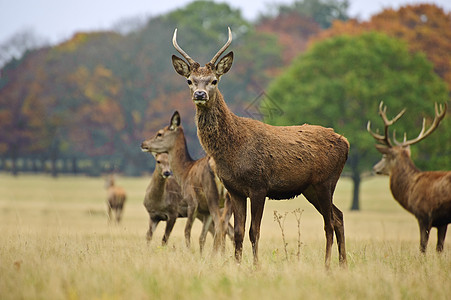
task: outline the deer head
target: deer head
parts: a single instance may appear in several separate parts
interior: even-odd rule
[[[175,29],[173,37],[173,44],[176,49],[185,59],[185,60],[174,55],[172,57],[172,62],[176,72],[186,78],[192,95],[192,99],[197,106],[208,106],[210,105],[209,101],[215,98],[215,94],[217,93],[217,87],[220,77],[229,71],[232,65],[233,59],[233,52],[230,52],[220,59],[216,65],[216,62],[229,46],[232,40],[232,34],[230,28],[228,28],[228,41],[204,67],[201,67],[199,63],[193,60],[177,43],[177,29]]]
[[[175,144],[176,139],[180,128],[181,120],[179,113],[175,111],[171,118],[169,125],[162,129],[158,131],[156,135],[152,138],[146,140],[142,142],[141,149],[143,152],[160,153],[165,152],[169,152]]]
[[[105,179],[105,182],[104,187],[107,189],[114,186],[115,184],[115,179],[113,174],[109,174],[111,175],[107,175],[104,179]]]
[[[154,155],[156,162],[156,169],[157,167],[159,173],[163,178],[167,178],[172,175],[172,173],[169,162],[169,155],[166,153],[156,153]]]
[[[368,120],[367,129],[368,131],[379,144],[375,145],[376,149],[383,154],[383,159],[372,168],[378,174],[389,175],[393,166],[399,161],[402,156],[406,158],[410,159],[410,146],[421,141],[431,134],[437,127],[446,114],[446,104],[438,106],[435,102],[435,117],[430,127],[426,131],[426,121],[424,117],[422,128],[419,134],[416,138],[409,140],[408,141],[405,133],[403,142],[397,142],[395,131],[393,131],[393,140],[390,140],[388,133],[388,128],[396,122],[404,113],[407,109],[404,109],[397,115],[393,119],[389,120],[386,115],[387,107],[381,102],[379,106],[379,113],[384,123],[384,136],[378,133],[374,133],[371,129],[371,122]]]

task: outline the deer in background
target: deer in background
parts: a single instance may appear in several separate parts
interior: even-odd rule
[[[122,215],[123,209],[124,204],[126,200],[126,195],[125,190],[121,187],[115,185],[114,175],[108,175],[105,180],[105,186],[107,190],[107,204],[108,220],[111,221],[113,217],[111,212],[114,211],[116,223],[120,223]]]
[[[162,245],[166,245],[177,218],[182,217],[187,217],[187,205],[183,200],[181,189],[176,180],[172,177],[172,173],[169,162],[169,155],[166,153],[155,153],[156,166],[144,198],[144,205],[150,217],[149,228],[146,235],[147,241],[150,242],[157,226],[160,221],[166,221],[166,226],[164,235],[162,241]],[[206,239],[206,236],[209,231],[214,236],[214,230],[212,224],[212,218],[208,213],[207,215],[197,214],[197,218],[203,223],[201,234],[199,238],[199,245],[202,252]]]
[[[232,33],[228,28],[229,39],[226,43],[203,68],[179,47],[176,40],[177,28],[173,36],[173,45],[185,60],[173,55],[172,62],[176,72],[187,79],[192,99],[196,107],[195,119],[201,144],[208,155],[214,159],[217,173],[231,196],[234,217],[235,259],[241,262],[248,196],[251,204],[251,224],[249,234],[253,250],[254,264],[258,264],[258,243],[260,235],[260,226],[266,199],[288,199],[303,194],[323,217],[326,239],[325,266],[329,269],[334,230],[337,239],[340,265],[347,266],[343,214],[333,203],[333,196],[336,185],[348,156],[349,144],[346,138],[329,128],[305,124],[300,126],[272,126],[253,119],[238,117],[229,110],[218,88],[219,79],[231,69],[233,58],[233,51],[220,58],[232,41]]]
[[[375,145],[377,150],[383,154],[383,159],[372,168],[378,174],[388,175],[390,179],[390,188],[393,196],[398,203],[417,218],[420,230],[420,251],[425,254],[429,237],[431,227],[436,227],[438,232],[438,239],[436,249],[440,253],[443,249],[448,224],[451,223],[451,171],[427,171],[423,172],[416,168],[410,157],[410,145],[417,143],[429,136],[437,127],[446,114],[446,105],[438,107],[435,103],[435,117],[429,129],[425,130],[425,119],[423,119],[422,129],[417,137],[411,140],[407,140],[405,134],[403,142],[398,142],[393,131],[393,141],[389,139],[388,132],[389,126],[393,125],[404,113],[405,109],[391,120],[387,118],[386,111],[387,107],[381,102],[379,108],[379,113],[384,123],[384,135],[378,134],[371,131],[371,124],[369,120],[367,127],[368,132],[380,143]]]
[[[214,249],[224,249],[224,239],[226,234],[231,235],[231,230],[228,219],[231,215],[226,211],[220,211],[220,198],[217,184],[215,180],[215,177],[209,157],[204,157],[198,160],[193,160],[190,156],[187,148],[186,141],[179,113],[175,112],[171,118],[170,124],[157,132],[156,136],[144,141],[141,146],[142,151],[154,153],[168,152],[169,156],[169,163],[174,176],[181,187],[182,191],[183,199],[187,206],[187,220],[185,228],[185,236],[187,247],[190,247],[190,234],[194,219],[196,215],[212,217],[215,231],[214,240]]]

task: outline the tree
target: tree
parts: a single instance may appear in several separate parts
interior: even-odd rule
[[[348,19],[347,12],[349,5],[349,1],[345,0],[344,1],[334,0],[304,0],[300,1],[295,1],[289,5],[279,5],[278,10],[279,15],[288,14],[295,12],[301,16],[311,18],[323,28],[329,28],[332,24],[334,20],[340,20],[344,21]]]
[[[421,117],[424,112],[433,115],[433,103],[437,101],[442,103],[448,100],[448,91],[445,83],[433,72],[432,65],[421,53],[409,54],[406,43],[381,33],[372,32],[354,36],[338,36],[313,44],[309,50],[297,58],[290,67],[269,86],[267,101],[274,101],[285,113],[280,116],[274,116],[266,121],[276,125],[281,125],[311,123],[331,127],[349,139],[351,148],[346,169],[350,174],[354,184],[353,200],[351,210],[359,209],[359,193],[360,183],[364,172],[371,170],[372,165],[380,158],[374,149],[374,140],[366,131],[367,120],[372,120],[374,128],[382,126],[377,114],[379,101],[384,100],[392,113],[396,113],[406,106],[409,110],[409,118],[406,117],[399,121],[398,132],[406,131],[411,135],[417,134],[421,125]],[[441,139],[442,144],[450,141]],[[449,131],[449,127],[440,129]],[[428,144],[429,148],[435,146]]]
[[[320,40],[338,35],[347,34],[359,34],[374,30],[382,32],[394,37],[400,38],[406,41],[411,52],[424,52],[429,60],[433,63],[435,72],[447,82],[449,89],[451,89],[451,13],[445,13],[441,8],[431,4],[418,4],[400,7],[398,10],[386,9],[374,16],[368,22],[358,22],[357,20],[341,21],[335,21],[331,28],[321,33],[315,40]]]

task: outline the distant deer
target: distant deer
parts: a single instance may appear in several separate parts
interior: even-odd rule
[[[184,201],[187,205],[187,220],[185,228],[186,245],[190,247],[190,233],[194,219],[197,214],[205,216],[212,216],[215,230],[214,245],[214,249],[223,248],[225,235],[229,230],[228,225],[227,212],[221,212],[220,207],[220,197],[213,170],[208,157],[204,157],[198,160],[193,160],[190,156],[187,148],[186,141],[179,113],[175,112],[171,118],[170,124],[157,132],[156,136],[147,140],[142,143],[141,147],[143,151],[159,153],[166,152],[169,154],[169,162],[173,173],[182,190]]]
[[[229,37],[226,43],[203,68],[179,47],[176,40],[177,28],[174,33],[173,44],[176,49],[187,61],[173,55],[172,62],[176,72],[186,78],[196,110],[195,119],[201,144],[208,155],[212,157],[216,163],[217,173],[231,196],[234,218],[235,255],[237,262],[241,261],[248,196],[251,203],[251,225],[249,233],[253,251],[254,263],[258,264],[258,244],[260,233],[260,226],[266,197],[273,199],[287,199],[303,194],[323,216],[326,239],[325,264],[329,268],[334,231],[337,238],[341,266],[346,266],[345,236],[342,212],[332,204],[333,193],[348,156],[349,144],[346,139],[329,128],[305,124],[301,126],[271,126],[256,120],[236,116],[229,110],[218,88],[219,78],[231,69],[233,58],[232,51],[216,62],[232,42],[232,35],[229,27]],[[301,100],[298,109],[303,109]]]
[[[126,195],[125,190],[121,187],[115,185],[114,175],[110,175],[106,177],[105,186],[107,190],[107,204],[108,220],[111,221],[113,217],[111,212],[114,211],[116,223],[120,223],[122,215],[123,209],[124,204],[126,200]]]
[[[177,218],[182,217],[187,217],[187,204],[183,202],[183,198],[180,187],[176,180],[171,176],[172,174],[169,163],[169,155],[166,153],[155,153],[156,166],[150,182],[145,194],[144,205],[149,214],[150,219],[149,228],[146,237],[149,243],[152,238],[154,232],[157,226],[160,221],[166,221],[166,227],[162,242],[163,245],[166,245]],[[213,236],[214,232],[212,224],[212,218],[208,213],[207,215],[197,214],[197,218],[203,223],[203,226],[199,240],[200,248],[202,252],[206,239],[206,236],[209,231]]]
[[[393,132],[393,141],[391,141],[388,135],[388,130],[389,126],[395,123],[404,113],[405,109],[400,112],[397,116],[390,120],[386,117],[386,106],[381,102],[379,108],[379,113],[385,125],[384,136],[371,131],[371,124],[369,120],[367,127],[368,132],[380,143],[375,145],[378,151],[383,154],[382,160],[375,165],[373,169],[376,173],[390,176],[390,188],[393,196],[400,205],[416,217],[420,228],[420,251],[425,253],[431,227],[436,227],[438,231],[438,239],[436,249],[438,252],[442,252],[448,224],[451,223],[451,171],[428,171],[422,172],[416,168],[410,157],[410,146],[424,139],[428,136],[436,129],[446,113],[446,104],[439,108],[435,103],[435,117],[429,129],[425,131],[425,119],[423,119],[423,125],[420,134],[415,139],[407,140],[405,135],[403,142],[398,142],[395,137],[395,132]]]

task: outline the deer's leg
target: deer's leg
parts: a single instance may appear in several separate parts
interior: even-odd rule
[[[442,252],[444,247],[444,243],[446,235],[447,229],[448,224],[437,227],[437,237],[438,237],[436,249],[437,252]]]
[[[122,215],[122,207],[120,207],[116,209],[116,220],[118,224],[120,223]]]
[[[326,238],[325,265],[328,270],[330,267],[331,249],[333,242],[334,225],[331,195],[329,187],[321,185],[316,186],[310,186],[303,194],[305,195],[309,202],[313,204],[323,217],[324,223],[324,227]]]
[[[254,262],[254,266],[258,264],[258,245],[260,234],[260,228],[266,197],[266,193],[267,192],[263,191],[250,196],[251,206],[251,224],[249,234],[252,245]]]
[[[420,251],[423,253],[427,252],[426,251],[427,246],[431,227],[430,223],[428,219],[424,219],[418,218],[419,227],[420,231]]]
[[[233,226],[229,223],[227,225],[227,235],[231,240],[233,243],[234,239],[234,230]]]
[[[108,219],[108,223],[110,223],[112,219],[112,210],[111,206],[109,202],[107,202],[107,209]]]
[[[226,234],[230,234],[229,231],[229,225],[230,227],[229,221],[231,217],[233,212],[232,211],[231,197],[229,193],[227,192],[225,196],[224,206],[222,214],[223,225],[223,229],[224,239],[225,241],[225,236]]]
[[[339,261],[341,266],[346,268],[347,266],[346,250],[345,243],[345,238],[344,225],[343,214],[334,204],[333,207],[333,215],[334,227],[335,235],[337,239],[338,248],[339,252]]]
[[[211,183],[204,191],[209,211],[213,219],[215,233],[214,238],[213,248],[216,252],[219,249],[224,250],[223,245],[223,239],[225,235],[223,233],[224,229],[222,216],[219,207],[219,195],[214,181],[214,177],[210,174],[208,174],[208,178]],[[199,200],[203,195],[197,194]]]
[[[213,220],[210,214],[207,216],[203,216],[203,217],[201,220],[203,224],[201,234],[199,237],[199,242],[200,252],[202,256],[207,234],[210,230],[211,227],[213,231],[212,220]],[[214,231],[213,232],[212,234],[214,234]]]
[[[235,252],[235,257],[237,262],[240,263],[242,258],[242,247],[244,236],[246,218],[247,208],[247,201],[246,197],[242,197],[231,194],[232,206],[234,217],[234,230]]]
[[[186,247],[190,248],[190,239],[191,231],[194,221],[196,217],[197,211],[197,203],[195,203],[192,200],[187,202],[191,204],[189,204],[187,210],[187,219],[185,227],[185,232],[184,230],[185,236]]]
[[[153,234],[153,233],[156,229],[159,222],[159,220],[157,219],[153,219],[151,216],[149,223],[149,228],[146,234],[146,239],[148,243],[152,240]]]
[[[173,216],[169,217],[166,223],[165,232],[162,241],[162,245],[167,245],[168,240],[171,233],[175,224],[177,219],[176,216]]]

